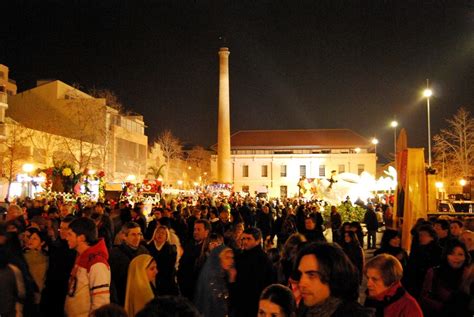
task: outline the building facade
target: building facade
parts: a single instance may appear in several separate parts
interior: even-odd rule
[[[45,132],[62,137],[63,147],[51,155],[52,161],[71,163],[79,170],[86,168],[97,168],[105,171],[107,182],[122,182],[128,175],[133,175],[138,179],[143,179],[146,173],[146,166],[148,139],[144,132],[145,126],[142,115],[124,115],[117,110],[107,105],[107,101],[103,98],[96,98],[78,89],[57,80],[52,81],[39,81],[36,87],[9,97],[9,103],[8,116],[28,128]]]
[[[359,175],[365,171],[375,176],[376,169],[376,158],[373,146],[369,140],[348,129],[319,129],[315,130],[278,130],[256,131],[239,131],[231,136],[232,181],[235,191],[247,192],[253,195],[260,193],[266,193],[271,197],[295,197],[298,193],[298,183],[302,176],[308,179],[324,178],[329,179],[333,171],[337,173],[353,173]],[[211,171],[212,179],[217,180],[216,170],[217,155],[212,155],[211,160]]]

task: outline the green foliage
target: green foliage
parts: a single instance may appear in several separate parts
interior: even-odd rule
[[[342,204],[336,207],[341,216],[343,224],[345,222],[350,222],[354,221],[363,222],[363,220],[366,210],[365,208],[356,205]],[[323,216],[326,222],[330,222],[330,211],[331,207],[329,204],[327,207],[326,205],[324,212],[323,211]]]

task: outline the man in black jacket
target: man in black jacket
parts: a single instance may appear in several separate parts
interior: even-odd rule
[[[297,272],[295,273],[295,277],[298,281],[299,290],[302,296],[302,300],[298,307],[297,317],[321,316],[344,317],[342,316],[363,317],[376,316],[373,309],[362,307],[357,301],[359,294],[359,280],[357,271],[344,252],[337,244],[329,244],[324,242],[308,244],[299,251],[296,261]]]
[[[50,250],[49,266],[46,275],[45,287],[42,293],[40,307],[44,316],[64,316],[64,305],[68,287],[68,283],[71,271],[74,265],[77,254],[75,250],[70,249],[66,239],[69,228],[69,224],[76,218],[72,215],[68,215],[61,221],[59,229],[59,238],[51,245]]]
[[[248,228],[244,230],[241,238],[244,251],[240,254],[236,256],[236,270],[238,273],[230,295],[234,297],[233,302],[234,300],[236,311],[236,316],[257,316],[259,297],[264,288],[273,282],[273,268],[270,260],[261,247],[262,239],[261,231],[257,228]]]
[[[367,239],[367,249],[376,249],[376,233],[378,229],[378,221],[376,213],[373,204],[369,203],[367,206],[367,210],[364,216],[364,222],[366,226],[368,232]]]
[[[119,304],[123,306],[124,305],[128,271],[130,263],[136,256],[143,254],[149,254],[148,250],[140,244],[142,238],[142,234],[140,225],[134,222],[127,222],[122,228],[125,238],[123,243],[116,247],[112,248],[109,258],[109,262],[111,271],[111,301]]]
[[[203,245],[209,234],[211,229],[211,225],[209,221],[204,219],[199,219],[194,222],[193,239],[185,245],[184,251],[179,263],[179,269],[177,273],[177,277],[180,289],[182,295],[192,300],[194,295],[195,287],[200,271],[201,267],[204,262]]]

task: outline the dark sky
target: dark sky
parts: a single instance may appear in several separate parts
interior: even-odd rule
[[[422,147],[427,145],[426,101],[419,99],[428,77],[436,94],[431,101],[432,134],[436,133],[461,105],[473,111],[474,95],[474,0],[291,0],[139,1],[103,0],[85,1],[29,1],[15,0],[4,6],[0,27],[0,62],[8,66],[21,91],[32,87],[36,79],[49,78],[80,84],[86,90],[94,87],[113,90],[126,107],[144,115],[150,142],[164,129],[169,129],[183,141],[208,146],[216,142],[218,86],[218,60],[219,36],[225,36],[230,50],[231,112],[231,128],[233,132],[243,129],[351,128],[366,137],[376,136],[381,140],[378,148],[383,159],[393,150],[393,130],[387,125],[395,117],[408,132],[409,147]]]

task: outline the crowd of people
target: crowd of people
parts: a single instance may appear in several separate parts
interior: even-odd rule
[[[9,204],[0,227],[0,316],[211,316],[287,316],[472,316],[474,312],[474,270],[471,261],[474,250],[474,236],[472,224],[458,220],[420,219],[410,232],[412,239],[410,253],[402,248],[400,231],[386,227],[379,245],[377,239],[379,220],[375,212],[378,207],[369,203],[362,224],[358,222],[343,222],[336,206],[332,206],[330,216],[325,220],[318,203],[290,199],[277,202],[236,197],[220,198],[203,196],[196,203],[183,199],[162,200],[152,207],[149,215],[144,215],[143,203],[101,202],[85,205],[60,199],[29,200]],[[365,300],[358,298],[364,280],[367,286]],[[366,261],[364,249],[375,249],[373,256]],[[364,245],[363,223],[367,230],[367,245]],[[326,227],[331,229],[331,242],[327,241]]]

